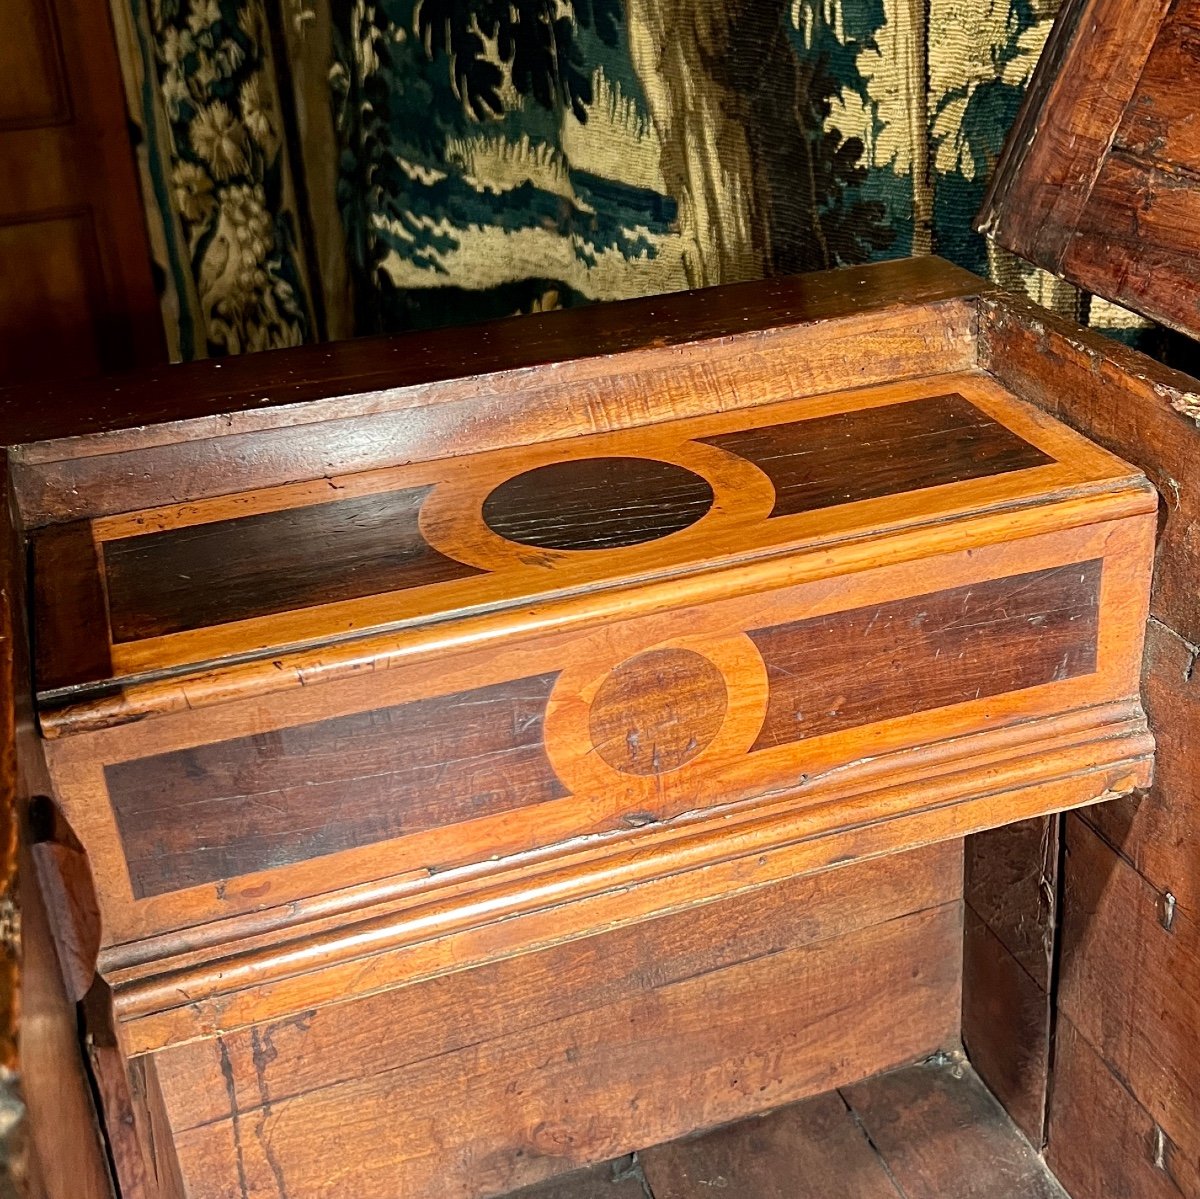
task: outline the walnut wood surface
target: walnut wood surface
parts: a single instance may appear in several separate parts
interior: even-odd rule
[[[933,1199],[956,1194],[970,1195],[974,1199],[1008,1199],[1011,1195],[1039,1199],[1065,1199],[1062,1189],[1047,1174],[1036,1152],[1014,1135],[999,1103],[975,1077],[969,1075],[964,1086],[944,1064],[927,1063],[922,1066],[890,1074],[845,1089],[844,1094],[871,1141],[885,1160],[901,1193],[909,1199]]]
[[[1033,1149],[1021,1138],[971,1069],[958,1061],[917,1064],[770,1114],[638,1154],[649,1199],[700,1199],[716,1190],[761,1199],[944,1199],[950,1196],[978,1199],[1065,1199]],[[568,1180],[562,1181],[553,1199],[575,1199]]]
[[[753,749],[771,747],[851,728],[865,720],[876,721],[1089,674],[1095,669],[1101,562],[1090,561],[946,590],[748,633],[766,662],[769,696],[765,719]]]
[[[657,1147],[638,1155],[653,1199],[698,1199],[717,1190],[754,1196],[758,1199],[826,1199],[833,1194],[843,1199],[900,1199],[901,1193],[890,1177],[886,1162],[878,1155],[840,1092],[835,1091],[754,1119],[715,1130],[697,1138]]]
[[[5,1128],[0,1136],[0,1192],[22,1199],[111,1199],[112,1194],[103,1142],[78,1040],[76,1011],[65,985],[57,937],[31,854],[28,808],[31,795],[49,789],[30,711],[32,694],[25,613],[26,579],[21,542],[9,515],[7,464],[0,460],[0,1060]]]
[[[1200,104],[1194,82],[1200,69],[1200,4],[1193,0],[1071,0],[1060,13],[1051,51],[1039,66],[981,214],[981,226],[1003,246],[1081,286],[1195,336],[1200,331],[1200,140],[1194,132]]]
[[[658,988],[772,955],[783,947],[833,941],[871,927],[958,901],[962,843],[949,842],[886,859],[810,876],[789,878],[755,891],[584,938],[521,957],[493,961],[474,970],[458,971],[410,988],[378,991],[348,1004],[327,1005],[224,1034],[201,1045],[175,1046],[156,1055],[165,1095],[179,1128],[194,1128],[229,1115],[234,1105],[252,1107],[260,1103],[263,1089],[278,1103],[318,1088],[354,1080],[365,1066],[375,1073],[470,1049],[473,1044],[536,1029],[555,1019],[602,1009],[630,996],[650,995]],[[206,1089],[203,1079],[227,1058],[233,1077],[231,1088]],[[275,1050],[266,1061],[263,1046]]]
[[[285,509],[107,541],[103,545],[103,580],[113,641],[132,641],[310,606],[472,577],[480,572],[433,549],[418,532],[418,514],[428,486],[331,500],[298,509]],[[74,524],[56,529],[78,529]]]
[[[1057,933],[1061,817],[1052,815],[987,831],[967,839],[965,850],[964,895],[965,908],[963,1041],[972,1064],[1017,1125],[1034,1144],[1043,1145],[1051,1063],[1055,942]]]
[[[659,1140],[803,1097],[924,1054],[951,1035],[957,1024],[960,909],[957,902],[813,945],[787,946],[743,965],[701,973],[598,1008],[470,1046],[460,1053],[361,1076],[276,1104],[268,1091],[236,1115],[174,1134],[183,1176],[192,1199],[225,1196],[230,1178],[244,1178],[246,1193],[269,1196],[305,1193],[327,1176],[331,1130],[352,1110],[358,1135],[369,1138],[373,1152],[344,1158],[338,1182],[364,1197],[447,1190],[466,1196],[491,1195]],[[855,1021],[842,1018],[847,1003],[855,1005]],[[219,1076],[208,1075],[207,1086],[219,1089]]]
[[[104,774],[136,898],[230,879],[357,847],[565,797],[566,793],[546,757],[543,741],[544,710],[556,676],[549,674],[278,730],[108,765]]]
[[[1055,1086],[1046,1159],[1073,1199],[1125,1195],[1139,1199],[1189,1199],[1198,1192],[1178,1174],[1178,1155],[1167,1140],[1160,1143],[1155,1123],[1110,1068],[1067,1019],[1061,1017],[1056,1031]]]
[[[963,376],[958,397],[947,403],[936,381],[832,395],[745,414],[667,422],[650,434],[617,432],[531,450],[513,450],[226,497],[96,520],[89,531],[100,547],[102,590],[108,594],[112,676],[133,681],[99,701],[98,711],[129,702],[129,694],[179,690],[173,679],[154,687],[154,675],[235,658],[240,676],[274,688],[296,679],[280,662],[316,642],[348,642],[322,651],[328,669],[368,648],[352,642],[393,626],[397,646],[422,637],[422,621],[483,619],[544,596],[540,618],[547,621],[563,602],[596,592],[824,546],[952,521],[972,515],[1021,508],[1030,528],[1064,518],[1067,501],[1122,495],[1137,508],[1139,482],[1122,465],[1042,422],[980,377]],[[78,675],[54,631],[78,619],[76,597],[99,593],[88,556],[58,554],[66,586],[44,587],[47,690],[80,706],[102,649],[92,652]],[[668,515],[669,493],[621,496],[612,462],[645,463],[648,486],[661,470],[682,471],[704,494],[678,493],[683,519]],[[548,469],[575,480],[569,504],[551,503],[544,489],[541,533],[532,526],[530,482]],[[708,444],[747,429],[755,445],[761,428],[786,458],[772,457],[766,474],[750,459]],[[878,458],[855,464],[861,485],[845,489],[847,416],[855,439],[874,446]],[[536,542],[565,536],[575,547],[529,551],[488,526],[506,509],[499,529]],[[816,470],[802,497],[786,473],[801,461]],[[83,531],[43,533],[52,547]],[[200,683],[190,686],[189,707],[203,701]],[[574,532],[573,504],[589,527]],[[619,531],[597,520],[607,510]],[[337,552],[316,552],[334,537]]]
[[[768,425],[705,439],[710,444],[750,460],[770,477],[776,495],[770,516],[785,516],[1049,464],[1053,459],[965,401],[961,395],[951,394],[874,409],[849,411],[797,424]]]
[[[599,551],[656,541],[691,526],[710,512],[715,498],[712,486],[698,473],[676,464],[647,458],[605,456],[542,465],[499,483],[484,499],[481,516],[488,529],[511,542],[547,549]]]
[[[744,960],[689,964],[681,922],[671,926],[684,951],[671,981],[604,992],[612,959],[587,953],[610,937],[631,955],[648,925],[743,911],[794,876],[882,857],[877,887],[905,850],[1147,785],[1151,746],[1136,693],[1154,501],[1135,471],[1096,451],[1022,401],[1097,417],[1108,445],[1129,447],[1116,425],[1150,420],[1153,475],[1168,496],[1159,610],[1171,594],[1185,610],[1188,477],[1154,438],[1171,403],[1187,410],[1187,388],[1136,359],[1061,330],[982,286],[928,263],[797,285],[811,323],[744,298],[663,301],[662,318],[589,343],[575,320],[539,325],[528,347],[502,331],[485,333],[474,362],[376,360],[339,380],[334,365],[369,359],[299,356],[260,393],[274,401],[230,415],[228,397],[181,380],[172,423],[145,423],[123,407],[127,395],[160,404],[161,378],[97,396],[88,433],[11,452],[21,513],[31,524],[84,520],[100,545],[329,501],[430,486],[416,524],[431,548],[480,574],[113,645],[118,692],[56,695],[46,718],[56,795],[91,859],[105,931],[96,966],[109,989],[119,1059],[143,1061],[128,1077],[161,1147],[177,1147],[182,1184],[224,1199],[231,1185],[274,1198],[327,1184],[331,1129],[355,1128],[381,1152],[338,1159],[355,1194],[436,1193],[449,1156],[466,1193],[481,1195],[601,1157],[661,1139],[836,1085],[876,1059],[920,1054],[959,1035],[961,907],[956,899],[789,946],[751,935]],[[550,764],[567,796],[176,891],[135,895],[103,768],[281,732],[544,675],[560,676],[543,717]],[[746,633],[1102,559],[1094,672],[747,752],[758,734],[769,685]],[[957,393],[1050,462],[772,519],[776,493],[768,474],[707,441],[760,424],[781,425]],[[713,479],[713,511],[660,541],[597,553],[526,548],[521,570],[546,571],[544,554],[576,557],[553,604],[538,587],[516,588],[477,514],[498,483],[561,458],[564,443],[583,456],[652,456]],[[700,654],[728,680],[726,718],[705,748],[716,688],[684,678],[670,703],[596,725],[606,745],[644,730],[682,765],[656,774],[625,773],[592,751],[591,708],[616,667],[665,648]],[[535,1016],[476,1042],[452,1020],[500,967]],[[838,911],[840,890],[792,894],[796,920]],[[1134,1071],[1135,1110],[1159,1084]],[[440,589],[425,617],[406,603]],[[414,1003],[412,1023],[393,1019],[392,1003]],[[1185,1116],[1171,1110],[1175,1137],[1187,1144]],[[263,379],[230,375],[246,397]],[[586,998],[570,1012],[556,1006],[566,991]],[[693,314],[698,341],[671,326]],[[557,352],[568,360],[548,372],[534,364]],[[597,561],[628,554],[618,575]],[[324,394],[300,409],[273,403]]]
[[[1170,930],[1163,927],[1163,898],[1078,819],[1068,819],[1060,1010],[1130,1090],[1139,1097],[1172,1146],[1172,1172],[1185,1194],[1200,1193],[1200,1079],[1195,1066],[1196,1031],[1200,1028],[1200,925],[1188,912],[1174,911]]]
[[[1194,1053],[1172,1047],[1195,1043],[1198,1027],[1190,998],[1177,1003],[1171,996],[1189,977],[1187,938],[1198,916],[1194,844],[1197,815],[1192,754],[1195,647],[1200,625],[1196,594],[1196,490],[1190,483],[1197,447],[1195,415],[1200,412],[1200,390],[1194,380],[1152,364],[1118,345],[1062,323],[1020,303],[984,301],[981,350],[985,364],[1012,386],[1147,470],[1164,495],[1144,688],[1159,742],[1155,788],[1106,808],[1089,821],[1108,841],[1084,835],[1082,823],[1073,822],[1068,892],[1063,917],[1072,945],[1064,967],[1049,1128],[1049,1158],[1076,1199],[1102,1199],[1114,1194],[1173,1196],[1198,1192],[1194,1157],[1174,1147],[1197,1144],[1197,1105],[1187,1100],[1200,1078]],[[1161,926],[1169,896],[1177,896],[1174,924],[1184,934],[1177,940]],[[1070,385],[1085,374],[1094,381],[1088,388]],[[1132,860],[1145,874],[1140,878],[1128,864]]]

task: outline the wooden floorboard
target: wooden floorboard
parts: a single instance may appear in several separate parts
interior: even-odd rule
[[[1068,1199],[1064,1191],[971,1068],[958,1060],[939,1060],[902,1069],[766,1114],[519,1191],[508,1199],[709,1199],[720,1193],[742,1199]]]

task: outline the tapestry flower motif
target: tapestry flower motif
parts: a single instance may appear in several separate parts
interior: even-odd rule
[[[300,268],[294,218],[284,191],[283,145],[267,60],[269,36],[260,0],[153,0],[150,11],[162,103],[168,120],[172,155],[170,182],[177,215],[188,249],[209,354],[221,354],[299,344],[310,336],[310,320]]]

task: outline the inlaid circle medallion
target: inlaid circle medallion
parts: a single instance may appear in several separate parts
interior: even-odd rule
[[[482,517],[489,530],[513,542],[553,550],[601,550],[643,544],[685,529],[707,514],[715,501],[712,486],[700,475],[675,463],[636,457],[594,457],[547,464],[515,476],[495,487],[483,502]]]
[[[670,648],[642,653],[617,666],[604,681],[591,704],[588,732],[596,752],[610,767],[630,775],[656,775],[678,769],[704,751],[717,735],[725,718],[729,698],[721,670],[700,654],[689,650]]]

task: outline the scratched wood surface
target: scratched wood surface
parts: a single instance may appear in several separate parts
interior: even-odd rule
[[[1034,78],[982,212],[980,225],[1005,247],[1083,287],[1194,336],[1200,333],[1200,141],[1196,131],[1196,81],[1200,76],[1200,2],[1190,0],[1073,0],[1063,8],[1047,55]]]
[[[1137,486],[1127,468],[1032,414],[984,378],[969,376],[828,395],[734,415],[668,422],[650,432],[602,434],[532,449],[496,451],[453,460],[248,492],[62,526],[35,537],[40,691],[83,708],[89,687],[99,687],[111,709],[114,679],[153,685],[155,673],[258,658],[258,675],[276,686],[293,678],[286,666],[298,647],[338,641],[324,652],[330,668],[363,649],[353,641],[382,629],[493,613],[539,602],[543,610],[573,597],[744,561],[840,545],[985,512],[1024,511],[1031,529],[1060,505],[1107,487],[1114,495]],[[108,629],[107,662],[93,632],[81,637],[80,626]],[[193,683],[189,700],[200,703],[204,688]]]

